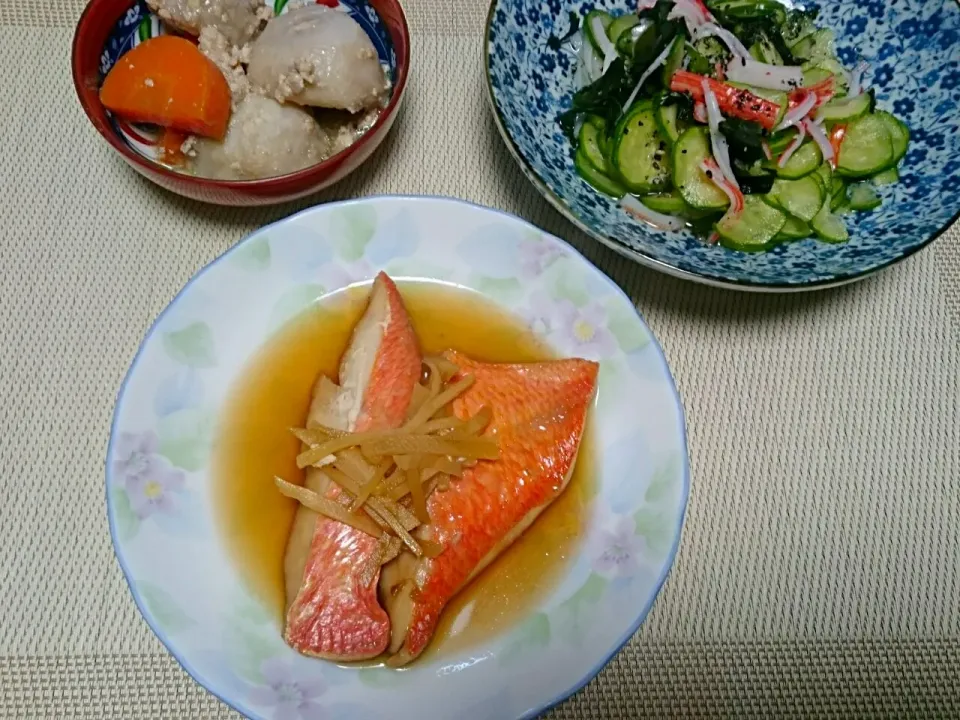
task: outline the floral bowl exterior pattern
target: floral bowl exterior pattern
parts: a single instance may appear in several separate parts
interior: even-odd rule
[[[876,211],[845,216],[852,239],[837,246],[810,239],[781,245],[767,253],[741,253],[705,243],[688,233],[662,233],[629,218],[612,199],[598,193],[580,179],[574,168],[570,145],[557,124],[557,115],[569,107],[573,89],[573,57],[551,48],[550,37],[563,37],[569,30],[569,13],[582,17],[595,6],[619,14],[637,6],[627,0],[546,0],[540,4],[517,0],[493,0],[488,17],[485,56],[489,93],[498,128],[526,175],[555,207],[588,234],[634,260],[667,273],[712,284],[752,290],[798,290],[829,286],[865,277],[912,254],[940,235],[960,215],[960,7],[955,0],[842,0],[821,4],[818,24],[835,30],[840,59],[850,67],[861,57],[871,65],[865,81],[876,90],[879,108],[891,110],[911,128],[910,149],[902,164],[901,182],[882,189],[883,205]]]
[[[106,466],[108,518],[116,553],[144,619],[197,682],[249,717],[282,720],[381,718],[422,718],[429,697],[431,719],[529,718],[581,688],[637,630],[665,579],[677,548],[689,484],[682,408],[662,351],[624,293],[565,243],[516,218],[450,199],[383,197],[318,206],[254,233],[200,272],[159,317],[147,335],[121,388],[114,416]],[[381,268],[397,279],[449,283],[479,293],[526,320],[532,329],[562,354],[599,360],[601,371],[592,422],[598,477],[585,537],[567,575],[534,613],[506,632],[472,648],[427,658],[404,671],[347,668],[297,655],[282,642],[280,626],[246,588],[216,528],[210,457],[220,407],[248,359],[290,318],[350,285],[369,282]]]

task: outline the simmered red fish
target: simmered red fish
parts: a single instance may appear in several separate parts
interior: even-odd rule
[[[365,451],[382,470],[394,466],[401,483],[368,500],[367,512],[395,514],[393,540],[349,515],[308,499],[324,516],[301,507],[295,520],[285,560],[288,606],[284,638],[293,648],[307,655],[343,661],[373,658],[390,649],[393,665],[403,665],[417,657],[428,645],[446,604],[530,526],[541,512],[563,492],[572,476],[597,378],[598,364],[579,359],[520,364],[486,364],[449,351],[445,361],[428,360],[430,391],[421,386],[417,407],[411,408],[422,373],[422,361],[414,331],[396,286],[381,272],[374,284],[368,306],[340,363],[339,386],[322,377],[315,390],[307,423],[357,433],[344,438],[322,432],[326,449],[314,447],[300,459],[304,464],[320,461],[306,473],[306,486],[332,500],[351,487],[349,498],[364,504],[369,496],[340,470],[343,442],[372,443]],[[447,462],[450,479],[425,491],[416,473],[437,472],[408,453],[423,452],[425,463]],[[400,453],[385,463],[373,437],[388,438],[385,445]],[[453,433],[434,437],[415,434],[430,425]],[[381,504],[398,488],[395,500],[410,495],[392,510]],[[402,428],[399,433],[361,437],[358,433]],[[431,447],[443,449],[451,457],[430,460]],[[381,541],[396,542],[396,549],[385,554]],[[376,477],[370,476],[367,494],[376,490]],[[398,552],[402,538],[410,549]],[[461,454],[475,459],[464,466]]]
[[[427,502],[431,523],[417,530],[420,537],[438,542],[444,550],[438,557],[419,559],[406,552],[382,570],[380,597],[389,610],[392,627],[391,652],[396,653],[391,664],[402,665],[417,657],[429,643],[442,610],[452,597],[501,553],[561,494],[572,476],[589,407],[595,391],[598,364],[578,359],[524,364],[491,364],[476,362],[458,353],[448,353],[448,359],[460,368],[460,374],[472,374],[477,381],[454,402],[454,413],[461,418],[471,417],[483,407],[491,409],[494,417],[484,434],[497,436],[501,458],[493,461],[480,461],[445,491],[432,493]]]
[[[292,530],[285,560],[288,607],[284,636],[287,643],[302,654],[343,661],[376,657],[386,649],[390,638],[390,620],[377,599],[377,582],[363,582],[364,567],[377,546],[378,539],[300,506]],[[415,334],[398,289],[383,272],[375,280],[368,307],[354,330],[339,370],[340,387],[321,381],[316,387],[307,423],[360,432],[400,427],[407,415],[414,390],[421,376],[422,361]],[[335,498],[340,491],[319,468],[308,468],[305,485],[316,492]]]

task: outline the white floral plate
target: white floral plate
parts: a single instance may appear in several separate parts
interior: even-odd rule
[[[640,626],[665,578],[677,549],[689,484],[682,408],[662,351],[622,290],[565,243],[512,216],[455,200],[436,198],[382,197],[318,206],[256,232],[198,273],[160,316],[147,335],[121,388],[114,416],[106,466],[109,523],[116,553],[139,609],[154,632],[195,680],[235,709],[251,717],[281,720],[390,718],[530,718],[584,686]],[[536,611],[510,631],[479,646],[420,662],[405,671],[345,668],[299,656],[283,644],[278,625],[244,587],[215,526],[208,458],[219,407],[244,365],[278,327],[307,306],[352,283],[369,281],[379,268],[399,279],[433,280],[473,289],[523,317],[561,353],[600,360],[600,380],[593,420],[598,479],[587,535],[565,578]]]

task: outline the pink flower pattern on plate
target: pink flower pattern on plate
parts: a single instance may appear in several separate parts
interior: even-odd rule
[[[170,466],[164,458],[153,454],[147,458],[145,471],[141,474],[127,476],[125,484],[132,509],[139,518],[143,519],[156,513],[173,514],[176,508],[176,494],[182,490],[185,482],[184,473]]]
[[[568,354],[595,360],[607,358],[617,351],[617,341],[608,326],[607,313],[603,305],[595,301],[591,301],[581,308],[567,299],[553,300],[543,293],[534,293],[525,312],[525,317],[532,330],[541,336],[545,336],[563,352]]]
[[[150,457],[157,452],[159,445],[157,436],[152,432],[147,432],[140,434],[124,432],[119,435],[114,453],[112,468],[118,479],[125,481],[129,478],[144,475],[148,470]]]
[[[308,676],[296,670],[291,663],[280,658],[271,658],[262,663],[260,669],[266,684],[254,688],[250,693],[250,700],[258,706],[273,708],[273,720],[314,720],[323,716],[323,706],[316,700],[326,692],[326,684],[318,671]]]
[[[117,480],[124,486],[133,512],[142,520],[156,513],[171,515],[176,511],[176,495],[184,489],[185,477],[183,472],[171,466],[165,458],[157,454],[159,443],[156,435],[152,431],[140,434],[122,433],[118,438],[113,465]]]
[[[538,276],[555,261],[564,254],[557,244],[545,240],[524,242],[520,246],[520,269],[522,277],[533,278]]]
[[[637,536],[634,519],[629,515],[611,516],[604,522],[596,538],[592,565],[595,572],[608,579],[632,577],[643,567],[644,547],[643,539]]]

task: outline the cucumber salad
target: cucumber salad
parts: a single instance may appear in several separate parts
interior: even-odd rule
[[[572,32],[560,41],[561,50],[577,54],[576,90],[571,108],[558,118],[574,146],[576,171],[597,190],[618,199],[625,212],[662,230],[690,229],[711,241],[739,251],[765,251],[782,242],[812,237],[835,244],[849,239],[843,216],[854,211],[871,211],[882,203],[875,187],[898,181],[898,164],[907,152],[909,129],[897,117],[876,107],[874,93],[864,84],[865,62],[846,69],[836,57],[833,31],[816,27],[816,10],[790,9],[772,0],[639,0],[637,12],[616,16],[595,9],[582,18],[572,17]]]

